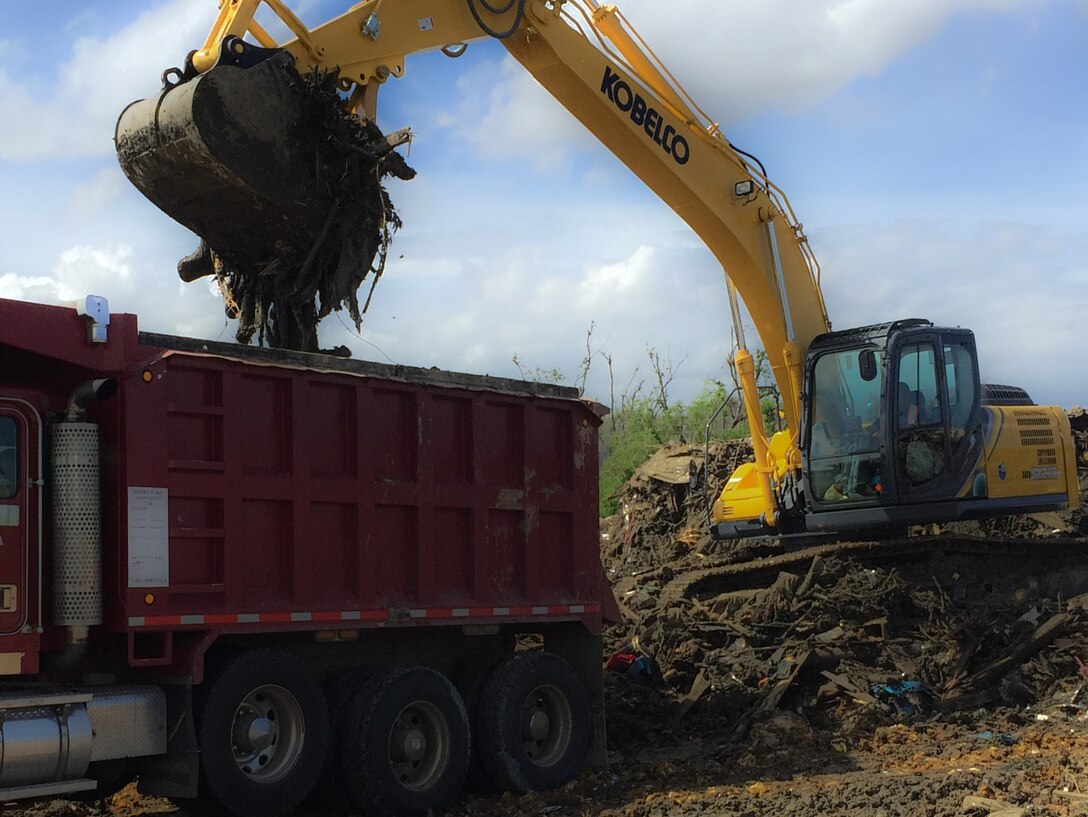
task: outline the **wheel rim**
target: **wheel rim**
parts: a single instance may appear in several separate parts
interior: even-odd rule
[[[540,767],[552,766],[566,754],[570,745],[573,719],[569,702],[561,690],[552,685],[541,685],[532,690],[523,704],[521,722],[521,735],[524,752],[533,764]]]
[[[304,717],[299,702],[288,690],[276,685],[265,685],[256,688],[244,697],[237,709],[232,722],[231,735],[233,757],[239,770],[252,779],[271,784],[287,775],[297,762],[302,752],[305,735]]]
[[[388,747],[390,765],[394,778],[404,787],[413,791],[422,791],[431,788],[443,775],[449,762],[451,744],[450,729],[445,717],[435,705],[426,701],[416,701],[403,708],[396,718],[390,731]]]

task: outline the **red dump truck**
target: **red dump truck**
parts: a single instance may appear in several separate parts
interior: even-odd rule
[[[557,786],[604,753],[600,630],[617,611],[598,559],[597,494],[599,408],[560,387],[140,333],[132,315],[110,315],[104,299],[91,296],[72,308],[0,300],[0,669],[0,799],[103,793],[139,775],[141,791],[216,805],[239,815],[277,815],[314,796],[327,813],[423,814],[456,800],[466,780],[516,791]]]

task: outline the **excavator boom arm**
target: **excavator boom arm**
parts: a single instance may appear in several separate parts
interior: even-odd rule
[[[507,0],[502,6],[482,0],[369,0],[310,30],[281,0],[238,0],[225,3],[204,47],[190,57],[190,71],[204,72],[219,63],[220,49],[248,34],[262,47],[283,49],[293,56],[300,71],[336,69],[351,105],[371,119],[375,117],[378,91],[389,78],[404,75],[406,55],[440,48],[453,57],[471,40],[496,36],[522,66],[699,235],[721,264],[728,279],[731,302],[738,292],[753,319],[782,397],[785,417],[794,444],[785,458],[786,467],[800,468],[795,446],[801,419],[800,387],[804,355],[813,338],[831,329],[820,288],[818,268],[805,236],[784,195],[765,176],[762,169],[732,147],[716,125],[705,116],[614,6],[600,6],[593,0]],[[767,520],[773,521],[776,509],[770,478],[783,467],[768,451],[752,365],[738,324],[739,361]],[[254,18],[263,2],[294,35],[293,39],[279,44]]]

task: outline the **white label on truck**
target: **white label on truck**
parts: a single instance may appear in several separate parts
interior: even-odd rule
[[[433,17],[423,17],[418,20],[419,30],[422,32],[431,31],[434,27]]]
[[[128,525],[129,587],[169,587],[169,544],[168,489],[148,487],[128,487]]]

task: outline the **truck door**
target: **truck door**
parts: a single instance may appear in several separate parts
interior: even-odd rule
[[[38,481],[39,437],[36,416],[22,403],[0,399],[0,634],[16,633],[26,624],[29,601],[28,571],[31,540],[38,536],[37,519],[38,488],[30,483]]]

